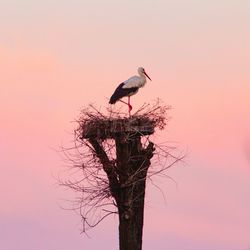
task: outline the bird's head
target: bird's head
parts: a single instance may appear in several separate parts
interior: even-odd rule
[[[145,71],[146,70],[142,67],[139,67],[138,70],[139,75],[145,75],[148,79],[152,81],[150,77],[149,77]]]

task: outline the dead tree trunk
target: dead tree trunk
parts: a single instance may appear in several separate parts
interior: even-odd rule
[[[119,214],[119,236],[120,250],[131,250],[129,249],[142,250],[143,219],[144,217],[144,202],[147,172],[150,165],[150,159],[153,155],[153,143],[149,144],[146,149],[143,149],[141,143],[140,136],[137,136],[127,141],[120,137],[116,138],[117,166],[120,183],[120,187],[117,199],[117,202]]]
[[[126,119],[126,120],[113,121],[106,124],[106,130],[99,131],[100,126],[96,127],[91,124],[91,127],[85,127],[85,133],[83,137],[88,139],[101,163],[109,181],[109,188],[112,195],[116,202],[119,215],[119,240],[120,250],[141,250],[142,248],[143,220],[144,214],[144,203],[146,182],[147,172],[150,165],[150,160],[153,156],[154,146],[152,142],[149,142],[145,148],[143,146],[141,142],[141,137],[150,134],[154,131],[153,124],[149,119],[146,124],[139,119],[134,120],[136,121]],[[115,163],[110,161],[102,145],[102,141],[110,137],[115,140],[116,154],[116,159]],[[98,138],[102,133],[102,139]],[[106,133],[107,138],[105,138],[104,133]],[[136,122],[133,124],[130,122]]]

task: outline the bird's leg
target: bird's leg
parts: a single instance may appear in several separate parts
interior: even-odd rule
[[[129,104],[125,102],[122,100],[118,100],[121,102],[127,105]]]
[[[130,113],[132,109],[132,106],[130,104],[130,96],[128,96],[128,103],[129,111],[129,115],[130,117]]]
[[[130,97],[128,97],[128,103],[127,103],[122,100],[118,100],[121,102],[127,105],[128,105],[129,109],[129,117],[130,115],[130,111],[132,110],[132,106],[130,104]]]

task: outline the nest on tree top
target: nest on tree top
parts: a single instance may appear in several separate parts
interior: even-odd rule
[[[146,117],[130,117],[132,118],[116,119],[101,119],[93,121],[86,122],[82,128],[82,139],[91,138],[105,139],[114,138],[121,135],[125,133],[126,134],[139,135],[149,135],[154,133],[154,131],[155,123],[151,120]]]
[[[155,128],[163,129],[166,125],[167,119],[166,113],[169,108],[168,106],[163,106],[159,104],[159,101],[152,106],[146,103],[137,111],[133,115],[129,117],[124,116],[124,114],[119,111],[115,111],[112,109],[108,109],[108,114],[104,114],[97,110],[94,106],[90,105],[88,109],[82,110],[81,116],[78,122],[79,122],[78,135],[80,140],[93,138],[102,140],[107,139],[111,139],[125,134],[131,136],[142,136],[154,134]]]

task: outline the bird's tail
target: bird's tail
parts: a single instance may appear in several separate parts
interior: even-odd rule
[[[117,100],[117,98],[113,95],[112,95],[109,101],[110,104],[115,104]]]

